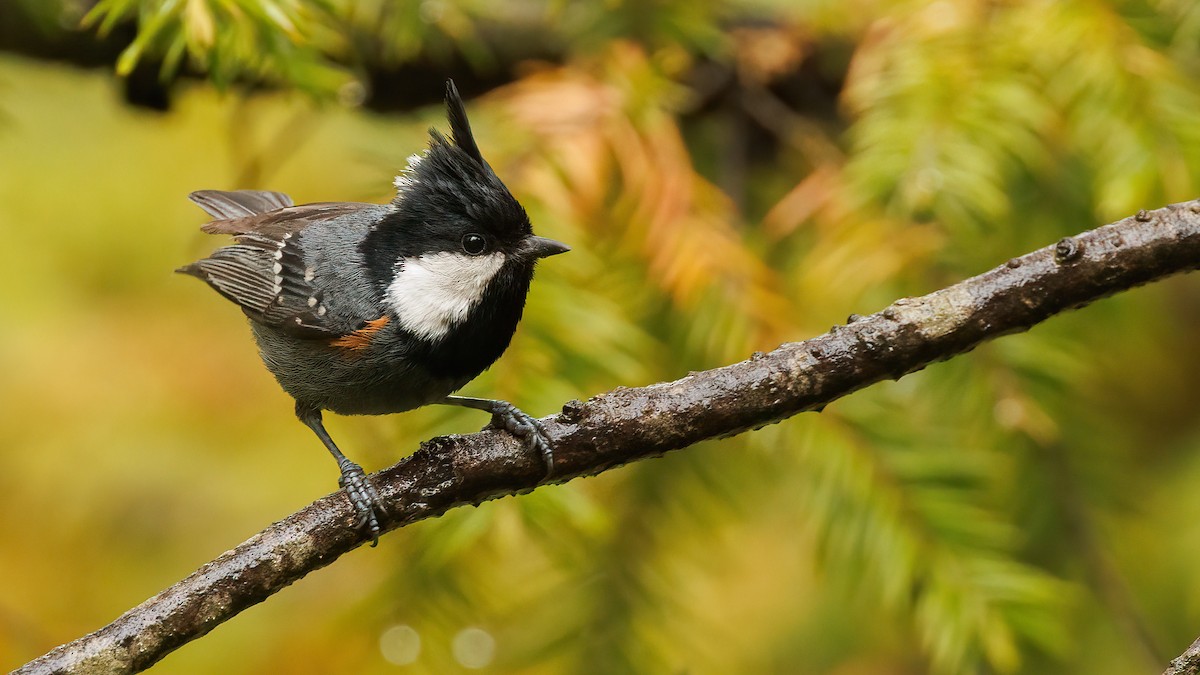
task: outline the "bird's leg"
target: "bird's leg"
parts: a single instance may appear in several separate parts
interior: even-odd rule
[[[323,426],[321,410],[302,405],[297,401],[296,410],[297,417],[316,434],[336,460],[341,472],[338,484],[345,488],[352,505],[359,516],[357,527],[368,526],[372,536],[372,546],[377,545],[380,528],[377,513],[385,513],[379,495],[361,467],[346,457],[339,449]]]
[[[447,396],[441,403],[476,409],[488,412],[493,415],[493,424],[505,430],[524,441],[529,448],[537,452],[544,462],[549,476],[554,472],[553,451],[547,436],[539,421],[506,401],[457,396]]]

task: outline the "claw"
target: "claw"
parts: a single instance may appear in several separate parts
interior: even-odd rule
[[[547,470],[547,476],[552,475],[554,471],[553,449],[543,428],[538,420],[520,410],[511,404],[503,401],[495,401],[493,412],[494,420],[499,423],[498,426],[524,441],[526,445],[538,453],[542,458]]]
[[[359,518],[355,528],[368,527],[372,536],[372,547],[376,546],[381,529],[377,514],[387,515],[382,505],[382,501],[370,480],[360,466],[349,460],[338,463],[342,473],[339,479],[339,485],[345,488],[347,495]]]
[[[509,403],[499,400],[457,396],[448,396],[440,403],[486,411],[492,414],[493,418],[490,426],[503,429],[524,441],[528,447],[536,451],[545,463],[547,477],[554,474],[553,450],[546,433],[539,421]]]

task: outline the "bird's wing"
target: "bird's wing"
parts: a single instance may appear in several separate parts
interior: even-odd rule
[[[308,265],[299,234],[308,226],[378,206],[364,203],[320,203],[292,207],[289,196],[275,192],[244,191],[228,192],[209,190],[191,194],[190,198],[218,219],[203,225],[204,232],[233,235],[237,243],[218,249],[208,257],[176,270],[203,279],[216,291],[239,306],[255,321],[281,329],[299,337],[334,339],[356,328],[331,315],[323,300],[322,293],[310,284],[315,271]]]

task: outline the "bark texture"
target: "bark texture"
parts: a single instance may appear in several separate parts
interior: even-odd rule
[[[1159,278],[1200,267],[1200,200],[1135,215],[1011,260],[990,271],[923,297],[902,299],[870,316],[852,315],[848,323],[804,342],[790,343],[735,364],[647,387],[620,388],[585,401],[569,401],[560,413],[542,420],[555,449],[556,473],[546,480],[542,461],[505,433],[494,431],[433,439],[396,465],[372,476],[389,513],[382,527],[389,530],[441,514],[452,507],[530,491],[544,482],[563,482],[710,439],[734,435],[813,410],[870,384],[899,377],[970,350],[986,339],[1025,330],[1051,316]],[[170,652],[368,540],[365,531],[354,529],[355,514],[341,491],[325,497],[269,527],[97,631],[62,646],[15,671],[24,675],[59,673],[133,673],[146,669]],[[1200,649],[1192,649],[1191,665],[1173,666],[1167,673],[1196,673]]]
[[[1188,648],[1185,652],[1178,657],[1172,660],[1164,672],[1164,675],[1195,675],[1200,672],[1200,638],[1197,638]]]

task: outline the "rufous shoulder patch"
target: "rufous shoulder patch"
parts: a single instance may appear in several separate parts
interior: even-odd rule
[[[355,351],[361,351],[367,349],[375,335],[389,323],[389,317],[385,315],[373,320],[367,321],[364,327],[330,341],[332,346]]]

